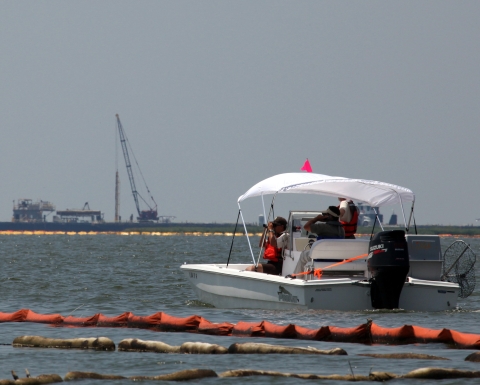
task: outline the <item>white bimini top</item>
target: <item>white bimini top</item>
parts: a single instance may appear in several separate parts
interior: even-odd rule
[[[311,173],[284,173],[266,179],[256,184],[245,193],[237,199],[239,203],[248,198],[269,194],[290,193],[313,194],[337,197],[341,197],[364,202],[374,207],[409,202],[414,202],[415,196],[413,192],[407,188],[383,182],[360,179],[355,179]]]

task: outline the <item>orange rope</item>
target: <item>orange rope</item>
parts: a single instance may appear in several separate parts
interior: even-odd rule
[[[357,256],[334,264],[321,269],[315,269],[314,274],[318,279],[320,279],[323,273],[323,270],[337,266],[354,261],[358,259],[364,258],[365,257],[369,255],[368,254],[364,254]]]
[[[317,269],[303,272],[295,274],[291,274],[292,277],[311,274],[313,273],[316,278],[320,279],[323,274],[323,270],[351,262],[355,261],[355,260],[363,258],[369,255],[367,254],[361,254],[363,255],[356,256],[342,261],[325,267],[322,269]]]

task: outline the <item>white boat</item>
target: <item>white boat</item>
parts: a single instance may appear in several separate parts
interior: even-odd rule
[[[284,262],[282,274],[277,276],[244,270],[251,264],[185,264],[180,267],[197,294],[199,300],[219,308],[280,309],[317,309],[350,311],[397,308],[416,311],[442,311],[456,309],[458,296],[464,297],[473,291],[475,277],[472,273],[475,256],[468,246],[457,249],[461,251],[450,257],[448,265],[441,253],[440,240],[437,235],[413,235],[410,226],[413,215],[415,194],[407,188],[377,181],[344,178],[311,173],[288,173],[274,176],[259,182],[238,198],[239,216],[243,223],[248,245],[254,265],[260,262],[260,255],[255,259],[240,205],[245,199],[260,196],[264,202],[264,195],[273,195],[272,208],[277,194],[289,193],[316,194],[347,198],[377,207],[396,204],[401,207],[405,230],[384,231],[380,222],[381,230],[371,237],[356,239],[324,239],[316,240],[302,227],[308,220],[318,215],[319,211],[290,211],[287,226],[288,241],[283,251]],[[291,277],[302,255],[308,261],[303,270],[311,273]],[[405,204],[411,205],[408,221],[404,209]]]

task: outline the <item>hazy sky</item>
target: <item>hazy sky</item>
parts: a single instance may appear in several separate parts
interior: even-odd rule
[[[0,1],[0,164],[0,221],[11,220],[13,199],[28,198],[52,201],[59,210],[81,208],[88,201],[91,209],[104,211],[106,220],[113,221],[117,139],[115,117],[118,113],[151,192],[157,202],[159,214],[177,216],[176,221],[235,222],[237,215],[237,198],[257,182],[275,174],[298,171],[308,157],[315,173],[376,180],[407,186],[416,193],[416,224],[473,224],[480,215],[478,200],[480,193],[480,63],[480,1],[128,1]],[[118,160],[121,182],[121,214],[124,219],[136,212],[121,151]],[[337,204],[334,199],[307,201],[302,195],[293,208],[323,209],[325,204]],[[253,200],[245,204],[246,221],[256,221],[261,211],[261,200]],[[276,214],[287,215],[287,202],[280,199]],[[143,182],[137,177],[139,191]]]

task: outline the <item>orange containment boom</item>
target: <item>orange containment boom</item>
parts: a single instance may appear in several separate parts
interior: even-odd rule
[[[267,321],[251,322],[245,322],[241,321],[236,324],[226,322],[220,323],[213,323],[200,316],[196,315],[180,318],[161,312],[146,316],[137,316],[130,312],[126,312],[118,316],[108,317],[98,313],[92,316],[79,318],[71,316],[64,317],[59,314],[39,314],[27,309],[22,309],[12,313],[6,313],[0,312],[0,323],[7,322],[32,322],[49,324],[53,326],[64,327],[117,327],[149,329],[157,331],[170,332],[187,332],[223,336],[284,338],[323,341],[359,343],[368,344],[399,344],[430,343],[434,342],[447,344],[452,347],[462,349],[475,349],[480,350],[480,335],[460,332],[448,329],[431,329],[413,325],[408,325],[392,328],[386,328],[378,325],[369,320],[364,324],[352,327],[323,326],[317,329],[311,329],[293,324],[283,325],[277,325]]]

